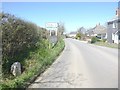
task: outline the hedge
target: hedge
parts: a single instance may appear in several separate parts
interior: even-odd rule
[[[1,14],[2,18],[0,18],[0,26],[2,33],[2,67],[3,73],[9,73],[10,70],[9,70],[12,63],[16,61],[18,61],[22,62],[23,58],[19,58],[21,57],[19,56],[24,57],[26,54],[29,54],[29,50],[31,50],[37,48],[37,43],[44,38],[46,39],[48,33],[46,29],[40,27],[35,24],[28,21],[26,21],[17,17],[16,17],[13,15],[6,13],[0,13],[0,16]],[[22,56],[23,54],[24,56]]]

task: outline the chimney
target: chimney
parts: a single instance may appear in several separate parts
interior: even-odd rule
[[[120,14],[120,8],[117,8],[116,12],[116,16],[119,16]]]

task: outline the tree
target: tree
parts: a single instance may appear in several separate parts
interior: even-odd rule
[[[65,33],[65,28],[64,23],[60,23],[62,22],[58,23],[58,33],[61,35],[63,35],[64,31]]]
[[[77,33],[76,35],[76,39],[81,39],[82,36],[81,33]]]
[[[23,58],[22,60],[21,56],[22,58],[21,54],[23,54],[23,57],[25,53],[26,55],[26,51],[30,49],[37,48],[38,48],[39,44],[38,46],[39,41],[41,44],[42,42],[43,37],[45,40],[47,37],[47,32],[46,32],[47,30],[43,28],[39,27],[35,24],[31,22],[26,21],[22,19],[18,18],[13,15],[2,13],[0,13],[1,16],[2,14],[2,18],[0,18],[0,26],[1,30],[0,32],[2,32],[2,36],[0,36],[1,39],[2,37],[2,66],[3,66],[2,68],[4,72],[8,72],[11,64],[16,61],[18,61],[22,62]],[[17,57],[20,56],[19,58]]]

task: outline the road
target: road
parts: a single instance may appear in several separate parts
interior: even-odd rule
[[[65,45],[66,45],[64,50],[58,58],[51,66],[48,70],[35,80],[35,82],[30,85],[29,88],[118,88],[118,50],[116,49],[98,46],[86,43],[82,41],[80,41],[73,39],[65,39]]]

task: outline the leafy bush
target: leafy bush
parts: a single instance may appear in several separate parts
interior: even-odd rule
[[[79,33],[77,33],[75,38],[77,39],[81,39],[81,34]]]
[[[41,39],[46,38],[47,38],[47,30],[46,30],[43,28],[38,27],[37,25],[27,21],[21,20],[23,19],[18,18],[13,15],[2,13],[0,14],[3,17],[1,18],[0,19],[0,27],[2,31],[2,66],[3,66],[2,68],[4,72],[5,73],[9,72],[9,69],[12,63],[16,61],[18,61],[22,62],[23,58],[26,54],[30,54],[28,53],[31,49],[32,48],[37,48],[37,41],[38,43]]]
[[[106,42],[107,40],[108,39],[103,39],[102,42]]]
[[[96,42],[100,40],[96,37],[92,37],[91,42],[91,43],[95,43]]]
[[[30,22],[28,22],[16,17],[13,15],[2,13],[0,13],[0,16],[1,14],[2,18],[0,18],[0,26],[2,34],[0,34],[1,35],[0,38],[2,38],[2,67],[3,75],[2,73],[3,79],[1,83],[0,81],[0,89],[7,89],[14,88],[25,87],[27,83],[32,77],[36,76],[37,73],[40,72],[44,71],[48,66],[52,64],[52,63],[56,57],[64,47],[64,43],[63,41],[59,41],[54,48],[50,49],[49,48],[49,43],[47,39],[48,39],[49,32],[46,29],[39,27],[36,25]],[[21,75],[17,77],[12,77],[14,76],[10,75],[10,67],[15,61],[19,61],[25,69],[25,70]],[[53,53],[50,53],[51,52]]]
[[[3,90],[11,89],[12,90],[16,88],[16,89],[19,88],[26,88],[31,81],[32,80],[37,76],[43,72],[47,68],[52,64],[55,59],[63,49],[65,44],[63,40],[61,40],[63,39],[59,40],[57,44],[56,44],[54,48],[50,49],[49,49],[47,45],[48,41],[46,40],[42,42],[45,42],[41,45],[43,45],[43,48],[38,48],[38,49],[35,53],[31,53],[30,57],[31,55],[31,58],[30,59],[25,61],[26,65],[27,69],[26,67],[26,71],[19,76],[14,79],[10,80],[7,80],[1,84],[0,85],[0,89]]]

